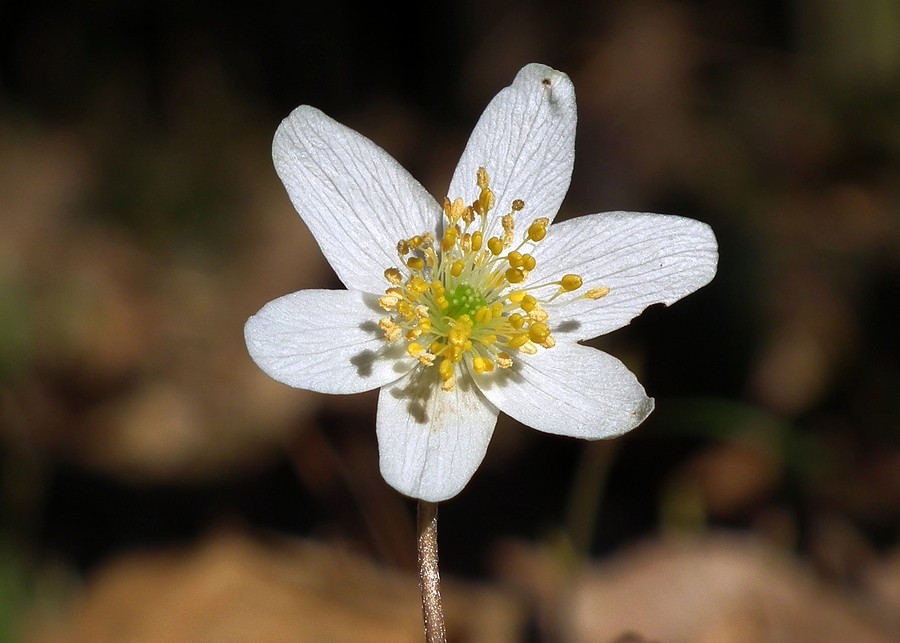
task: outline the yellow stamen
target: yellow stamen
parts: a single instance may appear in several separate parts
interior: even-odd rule
[[[504,273],[507,279],[511,284],[515,284],[520,283],[524,280],[525,276],[521,268],[510,268]]]
[[[608,295],[611,289],[607,287],[597,287],[590,290],[582,296],[585,298],[595,300],[600,299]]]
[[[560,285],[566,292],[570,292],[576,290],[582,286],[583,282],[580,276],[573,274],[567,274],[560,280]]]
[[[536,221],[528,228],[527,239],[536,242],[543,240],[546,235],[547,227],[541,223]]]
[[[384,271],[384,276],[392,285],[397,286],[402,283],[402,275],[398,269],[394,268],[390,268]]]
[[[539,344],[546,340],[550,335],[549,327],[544,322],[535,322],[537,323],[532,323],[529,329],[529,338],[534,342]]]
[[[488,188],[489,184],[489,177],[485,168],[483,167],[479,167],[476,174],[476,182],[478,187],[483,190]]]
[[[477,252],[481,250],[483,238],[483,234],[481,231],[477,231],[472,233],[471,242],[471,247],[473,252]]]

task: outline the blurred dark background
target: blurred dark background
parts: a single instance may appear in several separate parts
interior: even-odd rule
[[[436,196],[442,196],[472,126],[486,103],[528,62],[544,62],[571,75],[580,101],[575,175],[561,218],[611,209],[682,214],[711,223],[720,241],[721,263],[714,283],[669,309],[652,308],[627,328],[591,343],[625,360],[658,403],[644,426],[615,442],[590,444],[536,433],[502,417],[484,465],[464,492],[441,508],[442,567],[449,577],[535,590],[509,569],[523,543],[569,571],[591,558],[610,558],[639,542],[702,538],[722,530],[752,537],[810,568],[828,587],[865,594],[890,614],[900,614],[900,567],[884,573],[900,539],[900,216],[900,3],[889,0],[527,2],[523,1],[250,3],[84,0],[80,2],[0,2],[0,640],[20,640],[23,619],[38,626],[65,607],[97,571],[128,553],[187,548],[222,530],[252,539],[290,535],[338,544],[392,569],[413,567],[414,507],[380,480],[374,434],[375,395],[327,398],[271,383],[249,360],[241,339],[244,320],[272,298],[305,287],[339,287],[270,167],[271,136],[280,120],[302,102],[314,105],[384,146]],[[550,637],[540,591],[524,607],[524,637]],[[874,568],[894,584],[880,596],[868,580]]]

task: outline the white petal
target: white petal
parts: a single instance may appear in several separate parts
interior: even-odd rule
[[[469,205],[481,193],[476,184],[477,169],[482,166],[487,170],[495,197],[495,217],[509,212],[513,200],[522,199],[526,208],[516,217],[529,223],[537,217],[555,217],[569,187],[574,159],[574,140],[577,120],[574,87],[566,74],[538,64],[530,64],[520,71],[511,86],[504,89],[491,101],[475,127],[459,162],[448,190],[450,200],[460,197]]]
[[[716,273],[718,254],[717,243],[711,228],[703,222],[670,215],[616,212],[583,216],[552,225],[545,238],[533,251],[538,263],[528,280],[531,285],[557,280],[567,273],[577,274],[583,278],[583,287],[577,291],[562,295],[554,302],[545,306],[551,317],[551,327],[557,340],[567,335],[574,339],[589,339],[625,326],[648,306],[658,303],[669,305],[709,283]],[[583,299],[581,295],[598,286],[611,289],[606,296],[595,300]]]
[[[355,291],[305,290],[287,295],[268,303],[245,324],[245,338],[251,357],[262,370],[275,380],[294,387],[330,394],[347,394],[367,391],[398,379],[408,372],[415,363],[398,344],[387,344],[377,322],[384,314],[374,296]]]
[[[379,447],[381,473],[389,484],[405,495],[433,502],[449,499],[459,493],[468,482],[482,461],[495,426],[498,410],[481,395],[468,376],[457,378],[457,386],[449,393],[440,388],[438,369],[434,367],[416,369],[396,383],[383,387],[380,393],[377,417],[377,435]]]
[[[545,432],[587,439],[612,438],[637,427],[652,411],[654,404],[635,377],[618,359],[599,350],[573,343],[560,344],[550,349],[540,350],[536,355],[518,355],[512,368],[474,376],[476,383],[487,399],[501,410],[524,424]]]
[[[434,199],[397,161],[367,138],[333,120],[318,110],[309,106],[299,106],[281,123],[274,137],[273,157],[276,170],[287,190],[293,204],[315,237],[325,256],[341,280],[349,289],[381,294],[388,287],[382,275],[385,269],[398,265],[396,247],[398,240],[427,232],[435,234],[441,218],[441,208]]]

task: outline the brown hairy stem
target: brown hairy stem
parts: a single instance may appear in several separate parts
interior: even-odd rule
[[[446,643],[446,638],[443,609],[440,591],[440,578],[438,564],[437,525],[438,504],[420,500],[418,504],[417,516],[418,530],[418,559],[420,586],[422,600],[426,643]]]

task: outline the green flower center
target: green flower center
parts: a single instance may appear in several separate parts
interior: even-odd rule
[[[463,315],[467,315],[474,319],[477,312],[480,308],[487,305],[487,299],[469,284],[462,284],[445,294],[449,306],[443,313],[457,320]]]

